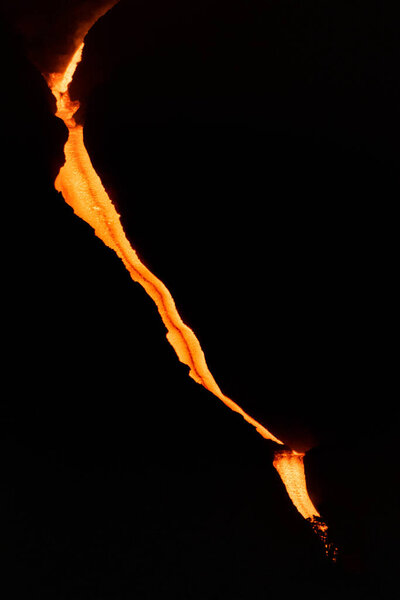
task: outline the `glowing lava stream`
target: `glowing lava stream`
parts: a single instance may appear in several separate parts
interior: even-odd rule
[[[120,257],[130,274],[131,278],[142,286],[155,303],[167,331],[167,338],[174,349],[180,361],[189,367],[189,373],[192,378],[211,392],[232,410],[239,414],[265,438],[281,445],[283,443],[221,391],[209,370],[200,344],[192,330],[182,321],[169,290],[140,260],[125,235],[117,212],[92,165],[83,141],[83,127],[75,122],[74,115],[79,106],[79,102],[72,102],[69,97],[68,88],[81,57],[84,45],[82,41],[64,72],[51,74],[46,77],[47,82],[56,99],[57,107],[56,115],[63,120],[69,131],[69,135],[64,149],[65,155],[65,162],[56,179],[55,186],[77,215],[89,224],[94,230],[96,235]],[[303,455],[291,450],[282,449],[275,454],[274,465],[282,480],[293,503],[303,517],[311,522],[315,531],[319,534],[326,546],[326,527],[308,495],[304,470]]]
[[[180,361],[189,366],[190,370],[189,374],[196,382],[201,384],[257,429],[262,436],[279,444],[283,443],[233,401],[222,393],[208,368],[199,342],[191,329],[183,323],[170,293],[166,287],[140,260],[125,235],[118,215],[98,176],[93,167],[83,142],[83,127],[75,123],[73,116],[80,104],[71,101],[67,90],[76,66],[81,59],[83,42],[78,48],[64,74],[52,74],[48,79],[51,89],[57,100],[57,116],[63,120],[69,131],[69,136],[64,149],[65,155],[65,163],[56,179],[55,186],[77,215],[93,227],[97,236],[108,246],[114,250],[124,263],[134,281],[139,282],[156,304],[163,322],[167,330],[167,339],[175,350]]]

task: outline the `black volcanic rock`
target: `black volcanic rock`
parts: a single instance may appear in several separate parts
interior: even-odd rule
[[[340,445],[324,444],[311,450],[306,456],[306,468],[308,479],[308,485],[311,495],[330,524],[330,535],[339,548],[338,566],[357,580],[367,597],[390,593],[395,584],[398,559],[398,541],[400,530],[400,522],[398,514],[399,494],[397,456],[395,449],[395,426],[387,428],[388,437],[384,440],[371,428],[368,439],[364,439],[362,444],[356,439],[343,440]]]
[[[14,31],[10,24],[3,23],[0,19],[2,48],[5,56],[3,75],[2,112],[3,139],[7,144],[7,151],[2,158],[7,161],[7,168],[14,169],[10,174],[10,179],[26,186],[32,185],[32,194],[35,194],[35,181],[43,181],[45,177],[53,180],[64,161],[63,146],[67,138],[67,132],[64,124],[53,116],[55,109],[55,102],[44,79],[34,66],[30,63],[25,54],[26,49],[23,38]],[[31,144],[36,146],[36,152],[32,155],[30,148]],[[21,168],[25,169],[25,176],[21,178]]]
[[[365,597],[369,591],[363,582],[365,566],[354,576],[341,562],[337,568],[325,560],[319,540],[292,505],[272,465],[273,445],[264,441],[255,431],[189,378],[167,341],[155,307],[140,287],[132,283],[122,264],[71,211],[52,187],[54,173],[61,163],[65,129],[52,115],[53,104],[40,75],[28,65],[14,41],[2,37],[9,57],[10,85],[5,134],[10,146],[8,175],[13,188],[3,203],[6,237],[5,314],[10,325],[4,338],[7,351],[0,444],[4,462],[1,483],[2,565],[13,586],[7,597],[78,598],[213,598],[246,599],[269,595],[290,598],[301,593],[309,598]],[[365,271],[371,279],[368,290],[376,288],[378,270],[384,283],[386,272],[371,246],[368,263],[363,263],[365,245],[355,238],[360,253],[349,261],[345,289],[337,293],[334,313],[353,296],[352,334],[346,321],[325,319],[334,285],[324,279],[327,261],[338,274],[348,258],[347,248],[355,230],[389,254],[391,239],[383,243],[376,224],[388,231],[375,202],[365,222],[354,208],[345,212],[348,234],[340,228],[341,259],[338,264],[327,258],[343,212],[330,224],[341,185],[327,167],[341,152],[327,153],[326,143],[306,144],[291,134],[233,127],[222,131],[216,118],[208,128],[165,123],[161,128],[138,127],[135,95],[118,70],[119,59],[93,28],[76,85],[77,94],[95,57],[111,67],[100,89],[82,94],[86,111],[85,134],[90,153],[123,215],[124,224],[144,259],[171,288],[184,318],[198,333],[217,379],[239,402],[287,432],[292,417],[294,440],[306,426],[320,439],[336,441],[378,418],[361,411],[372,395],[336,382],[336,373],[342,371],[343,350],[361,380],[376,356],[371,314],[361,301]],[[343,497],[340,479],[344,462],[322,452],[306,458],[315,495],[348,555],[351,545],[343,529],[358,510],[360,478],[351,477],[360,459],[348,461],[346,486],[355,486],[350,504],[332,502]],[[298,187],[308,184],[310,152],[322,171],[310,192],[317,196],[327,177],[331,191],[329,206],[320,215],[323,230],[315,241],[315,203],[306,207]],[[324,326],[344,341],[334,348],[335,369],[318,379],[312,401],[302,363],[311,355],[310,377],[315,378],[324,360],[326,334],[315,331],[315,310]],[[97,31],[115,41],[126,16],[127,5],[113,11],[109,27],[103,18]],[[359,184],[366,163],[352,163],[352,154],[342,161]],[[316,298],[307,290],[317,268],[325,287]],[[370,177],[362,189],[377,190],[375,159],[368,159]],[[139,101],[147,116],[158,115],[158,103],[147,106],[145,94]],[[385,395],[376,365],[381,394],[373,396],[382,415]],[[247,190],[262,192],[267,177],[269,192],[258,201]],[[357,353],[365,341],[364,357],[371,351],[371,361],[365,366]],[[194,114],[204,114],[193,101],[184,118]],[[316,343],[314,353],[303,341],[309,334]],[[279,97],[268,114],[278,119]],[[314,271],[303,274],[302,267],[312,259]],[[159,51],[145,62],[142,79]],[[370,511],[371,532],[377,522],[375,511]],[[267,154],[268,172],[259,174]],[[343,409],[351,402],[348,418],[343,420]],[[212,101],[206,119],[216,114]],[[130,46],[120,32],[121,48]],[[301,377],[305,381],[300,398],[298,390]],[[294,329],[299,343],[293,352]],[[283,186],[283,207],[277,201]],[[327,380],[332,395],[326,402]],[[386,353],[380,344],[381,363]],[[138,6],[146,13],[148,2]]]

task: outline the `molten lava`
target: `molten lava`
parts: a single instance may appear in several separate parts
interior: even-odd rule
[[[83,42],[75,52],[64,74],[51,74],[48,78],[49,85],[57,101],[57,116],[63,120],[69,131],[69,136],[64,149],[65,155],[65,163],[56,179],[55,186],[77,215],[93,227],[97,236],[108,246],[115,251],[127,268],[133,280],[141,285],[156,304],[163,322],[167,330],[167,339],[175,350],[179,360],[188,366],[190,376],[224,402],[229,408],[238,413],[260,433],[265,439],[269,439],[279,444],[283,443],[233,401],[222,393],[208,368],[199,342],[191,329],[183,323],[170,293],[163,283],[141,262],[124,233],[119,217],[96,172],[93,167],[83,142],[83,127],[75,122],[74,115],[80,104],[71,100],[67,89],[82,54]]]
[[[310,499],[307,489],[304,465],[304,453],[299,453],[292,450],[279,450],[275,452],[273,464],[281,478],[284,484],[290,499],[300,513],[312,526],[323,542],[327,553],[335,560],[336,556],[336,549],[332,544],[328,542],[327,533],[328,528],[325,522],[321,518],[319,513]]]
[[[65,162],[56,179],[55,186],[77,215],[88,223],[94,230],[97,236],[120,257],[130,274],[131,278],[142,286],[155,303],[162,320],[167,330],[167,339],[174,349],[180,361],[189,367],[189,373],[192,378],[211,392],[233,411],[239,414],[265,438],[283,446],[281,441],[222,392],[209,370],[200,344],[193,331],[182,321],[169,290],[141,261],[125,235],[117,212],[92,165],[83,141],[83,127],[75,122],[74,115],[79,106],[78,102],[71,101],[68,90],[76,68],[81,59],[84,43],[82,42],[77,48],[64,72],[51,74],[46,77],[49,86],[56,99],[57,109],[56,115],[63,120],[70,133],[65,146]],[[303,455],[289,450],[276,453],[273,463],[283,481],[290,498],[303,517],[310,521],[325,543],[326,539],[326,526],[319,518],[319,514],[313,505],[307,492],[303,460]]]
[[[290,451],[276,451],[273,464],[277,470],[285,486],[290,498],[302,516],[306,519],[312,519],[315,517],[320,517],[309,496],[307,491],[304,467],[304,454],[289,450]]]

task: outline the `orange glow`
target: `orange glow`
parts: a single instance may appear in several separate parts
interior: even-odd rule
[[[167,331],[166,337],[174,349],[180,361],[189,367],[189,375],[198,383],[202,385],[233,411],[241,415],[245,421],[252,425],[261,436],[283,446],[281,441],[222,392],[208,368],[202,348],[194,333],[182,320],[176,308],[172,295],[166,287],[141,261],[125,235],[117,212],[92,165],[83,141],[83,127],[75,122],[74,115],[79,106],[79,102],[72,102],[69,96],[68,89],[78,63],[81,59],[84,45],[83,41],[77,48],[67,67],[63,73],[53,73],[46,77],[48,84],[56,99],[57,105],[57,116],[63,120],[69,131],[69,136],[64,149],[65,155],[65,162],[56,179],[55,186],[77,215],[89,224],[100,239],[120,257],[129,272],[132,279],[142,286],[155,303]],[[326,542],[326,525],[320,520],[319,515],[308,495],[304,472],[303,455],[290,450],[277,452],[273,463],[279,474],[293,503],[304,518],[310,521],[313,527]]]

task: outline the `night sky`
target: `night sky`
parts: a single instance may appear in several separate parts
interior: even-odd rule
[[[52,185],[62,161],[67,128],[53,116],[55,105],[41,73],[62,65],[76,38],[76,23],[88,19],[96,1],[1,1],[2,94],[3,183],[3,388],[0,417],[0,537],[2,585],[10,584],[3,598],[102,599],[149,598],[254,600],[276,594],[288,599],[304,593],[309,598],[378,598],[387,594],[396,571],[398,534],[397,397],[395,370],[396,207],[399,195],[399,47],[395,3],[292,0],[121,1],[90,30],[70,93],[80,101],[87,150],[119,212],[126,232],[141,259],[170,289],[182,318],[198,335],[210,369],[222,390],[291,447],[304,450],[309,491],[339,549],[337,564],[328,561],[316,536],[293,507],[271,462],[276,445],[262,439],[250,426],[187,376],[187,367],[178,362],[153,303],[85,223],[76,218]]]

